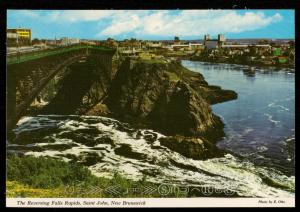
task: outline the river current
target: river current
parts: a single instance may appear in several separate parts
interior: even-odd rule
[[[187,61],[183,61],[183,65],[191,70],[200,72],[210,84],[220,85],[222,88],[235,90],[239,95],[237,100],[214,105],[213,110],[217,115],[221,116],[225,124],[226,137],[218,143],[218,147],[231,150],[234,154],[227,154],[223,157],[204,160],[194,160],[183,156],[160,145],[159,138],[165,136],[150,129],[135,129],[128,124],[106,117],[66,115],[40,115],[33,117],[28,116],[21,119],[14,130],[17,138],[7,143],[7,151],[12,152],[21,152],[27,155],[55,157],[67,161],[78,162],[88,167],[96,176],[111,177],[117,172],[130,179],[139,180],[146,176],[147,180],[152,182],[191,186],[206,186],[218,189],[228,189],[240,196],[251,197],[294,197],[295,182],[294,171],[294,120],[295,116],[294,107],[295,96],[294,85],[294,75],[286,72],[271,72],[267,73],[258,71],[255,76],[246,76],[240,67],[232,65],[221,65]],[[237,154],[243,157],[233,156]]]

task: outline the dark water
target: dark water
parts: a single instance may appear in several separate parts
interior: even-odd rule
[[[285,115],[293,112],[294,108],[288,105],[288,101],[294,102],[292,86],[288,83],[293,83],[293,75],[281,74],[262,75],[261,77],[270,76],[266,80],[275,86],[275,78],[289,91],[284,94],[268,96],[261,94],[254,105],[255,92],[250,92],[246,86],[255,83],[256,78],[247,79],[241,71],[233,70],[219,66],[213,69],[196,62],[184,62],[185,65],[202,72],[210,83],[221,85],[227,88],[237,90],[240,96],[238,100],[213,106],[215,113],[222,116],[226,125],[227,138],[219,143],[220,147],[231,149],[245,157],[240,159],[228,153],[225,157],[203,160],[194,160],[183,156],[160,145],[159,138],[165,136],[152,130],[144,129],[135,129],[129,125],[110,118],[91,116],[78,116],[42,115],[31,117],[25,117],[19,121],[15,130],[16,138],[8,142],[7,147],[8,152],[20,152],[27,155],[40,156],[48,156],[82,164],[88,167],[94,175],[110,178],[116,172],[130,179],[139,180],[146,176],[147,181],[183,186],[209,187],[217,190],[229,190],[240,196],[251,197],[294,197],[295,177],[285,173],[276,167],[276,160],[292,161],[292,156],[288,154],[288,140],[293,142],[293,114]],[[260,157],[265,161],[269,159],[273,162],[256,166],[251,158]],[[211,81],[210,76],[215,75],[220,74],[217,81]],[[223,83],[228,78],[228,87]],[[265,86],[260,88],[265,91],[269,87]],[[253,97],[248,100],[243,94]],[[276,153],[282,150],[284,154]],[[284,103],[279,101],[287,99]],[[236,89],[239,85],[240,90]],[[252,89],[258,89],[258,86]]]
[[[188,61],[183,61],[184,66],[193,71],[200,72],[204,76],[206,81],[210,84],[218,85],[225,89],[230,89],[238,92],[238,99],[233,101],[217,104],[212,107],[214,112],[221,117],[226,125],[225,129],[226,137],[218,143],[219,147],[230,150],[244,156],[258,165],[262,165],[275,168],[289,175],[295,175],[294,153],[295,139],[295,74],[287,71],[273,71],[266,69],[258,69],[253,72],[249,72],[247,67],[227,64],[216,64]]]

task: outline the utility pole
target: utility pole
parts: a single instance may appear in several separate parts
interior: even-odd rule
[[[17,52],[18,64],[20,61],[20,55],[19,42],[19,36],[17,32],[16,36],[17,34]]]

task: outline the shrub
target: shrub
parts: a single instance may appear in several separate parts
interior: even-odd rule
[[[67,163],[56,159],[44,157],[40,157],[36,158],[31,156],[21,156],[10,155],[7,159],[7,180],[18,181],[22,183],[30,185],[36,188],[52,188],[65,185],[71,185],[83,181],[88,183],[90,181],[94,178],[89,170],[85,167],[78,164],[71,163]]]

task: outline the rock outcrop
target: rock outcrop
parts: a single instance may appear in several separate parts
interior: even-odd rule
[[[108,97],[105,102],[115,118],[140,125],[144,125],[169,135],[197,136],[212,140],[216,140],[224,136],[223,128],[224,126],[219,117],[213,114],[209,104],[237,98],[235,91],[225,91],[216,86],[209,86],[200,73],[193,72],[185,68],[176,62],[153,61],[143,61],[139,60],[133,62],[129,60],[125,62],[116,75],[108,92]]]
[[[186,157],[194,159],[205,159],[224,156],[224,151],[219,149],[213,144],[209,141],[198,138],[192,138],[180,136],[173,136],[169,137],[166,137],[160,138],[160,144],[167,147],[173,151],[175,151]]]
[[[223,152],[216,147],[212,142],[219,140],[224,134],[223,130],[224,126],[220,118],[213,113],[210,105],[238,98],[234,91],[227,90],[223,90],[218,86],[208,85],[203,76],[199,73],[191,71],[185,68],[179,63],[175,61],[172,62],[163,60],[134,60],[126,59],[121,65],[112,80],[104,74],[101,70],[93,66],[88,60],[86,64],[76,64],[66,76],[58,88],[61,88],[51,103],[45,108],[49,113],[68,114],[79,114],[108,116],[131,124],[136,127],[151,128],[168,136],[160,140],[161,144],[187,157],[198,159],[204,159],[217,156],[222,156]]]

